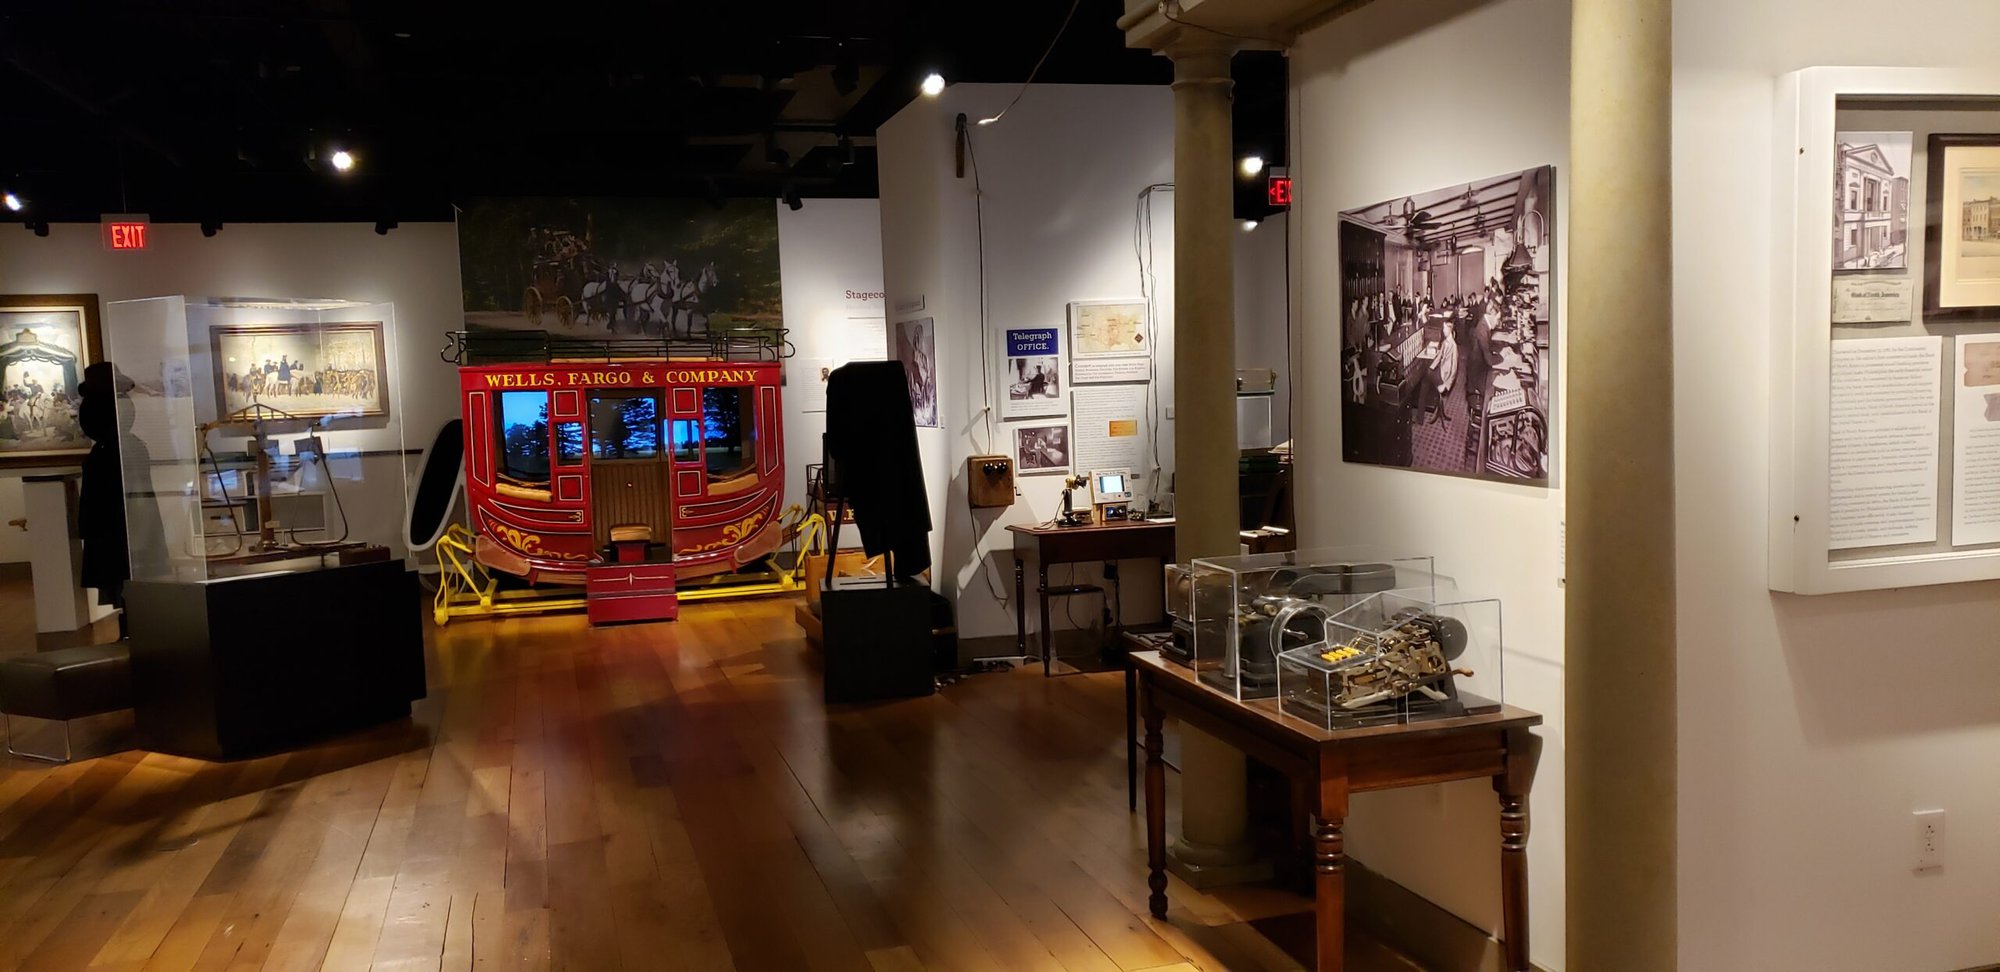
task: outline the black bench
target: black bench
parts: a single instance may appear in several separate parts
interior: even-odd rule
[[[69,720],[131,708],[134,703],[129,650],[122,644],[77,647],[0,658],[0,720],[6,724],[6,750],[12,755],[52,762],[68,762],[72,757]],[[62,758],[18,750],[13,746],[11,723],[13,715],[62,722],[64,726],[64,753]]]

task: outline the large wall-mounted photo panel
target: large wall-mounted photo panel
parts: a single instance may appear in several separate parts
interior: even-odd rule
[[[78,417],[79,386],[86,368],[103,357],[97,296],[86,294],[0,296],[0,468],[76,464],[91,450],[91,440],[85,436]]]
[[[736,199],[717,205],[707,199],[607,199],[519,198],[473,200],[459,218],[462,285],[468,326],[544,330],[596,336],[686,336],[707,334],[710,321],[726,319],[734,325],[777,325],[782,313],[777,215],[770,200]]]
[[[1387,200],[1340,213],[1343,459],[1453,475],[1542,483],[1549,480],[1554,331],[1554,166],[1544,166]]]

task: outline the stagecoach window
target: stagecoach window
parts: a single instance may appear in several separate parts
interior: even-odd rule
[[[592,396],[590,405],[591,453],[594,459],[609,460],[658,458],[661,434],[659,399],[651,393],[599,393]]]
[[[563,422],[555,424],[555,441],[558,465],[572,466],[582,463],[584,448],[584,432],[582,422]]]
[[[693,420],[675,420],[673,424],[673,440],[674,458],[676,462],[690,463],[699,462],[701,457],[702,424]]]
[[[502,473],[515,480],[529,484],[545,484],[549,481],[550,458],[548,413],[548,396],[546,392],[502,392],[498,395],[502,446]]]
[[[754,387],[707,387],[703,391],[704,438],[707,469],[711,478],[729,477],[754,469],[756,426]]]

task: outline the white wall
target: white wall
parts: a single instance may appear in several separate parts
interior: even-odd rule
[[[807,199],[799,211],[777,203],[784,320],[797,354],[788,365],[784,393],[786,504],[806,504],[806,466],[820,462],[825,411],[805,412],[803,389],[817,380],[817,374],[807,374],[803,361],[825,357],[836,360],[888,354],[888,347],[857,347],[849,316],[863,312],[845,297],[846,290],[863,286],[880,291],[882,283],[881,205],[875,199]]]
[[[1261,220],[1254,230],[1242,233],[1236,238],[1234,285],[1235,317],[1235,357],[1237,369],[1270,368],[1277,374],[1272,404],[1273,443],[1281,443],[1292,435],[1289,411],[1292,401],[1290,356],[1287,266],[1289,258],[1287,239],[1289,231],[1287,214],[1280,212]]]
[[[1018,86],[961,84],[906,108],[878,131],[884,272],[891,321],[928,316],[936,320],[942,429],[918,431],[931,496],[938,588],[956,599],[961,638],[1013,635],[1011,524],[1048,520],[1059,509],[1060,476],[1019,477],[1021,497],[1011,509],[970,512],[966,504],[965,461],[973,454],[1013,452],[1012,426],[1049,420],[994,421],[988,438],[985,387],[998,403],[999,386],[985,384],[1001,365],[1001,334],[1010,327],[1066,327],[1066,304],[1081,299],[1138,297],[1140,289],[1134,234],[1140,190],[1172,179],[1171,93],[1164,87],[1037,85],[996,125],[971,127],[984,201],[985,266],[990,325],[987,361],[981,364],[978,225],[970,161],[965,179],[955,177],[954,118],[961,111],[974,120],[997,113],[1019,90]],[[1172,194],[1159,193],[1154,204],[1156,274],[1163,288],[1154,329],[1161,379],[1160,408],[1171,403]],[[1157,615],[1159,572],[1134,566],[1123,575],[1127,620]],[[1171,471],[1172,423],[1160,422],[1160,465]],[[924,311],[899,314],[894,307],[922,295]],[[1078,579],[1095,577],[1095,567],[1078,566]],[[1079,604],[1075,619],[1088,625],[1087,611]],[[1072,626],[1058,610],[1056,627]]]
[[[1301,338],[1299,374],[1338,375],[1337,213],[1388,198],[1550,163],[1558,166],[1558,255],[1566,254],[1569,4],[1564,0],[1454,0],[1443,4],[1375,4],[1301,38],[1291,55],[1297,125],[1290,160],[1299,195],[1291,216]],[[1456,578],[1461,590],[1497,596],[1505,603],[1505,701],[1543,713],[1545,744],[1531,805],[1530,886],[1532,959],[1552,971],[1563,967],[1563,595],[1557,581],[1562,490],[1479,481],[1347,463],[1339,458],[1339,382],[1304,379],[1298,384],[1298,509],[1303,546],[1369,542],[1435,556],[1439,572]],[[1482,927],[1498,932],[1499,921],[1497,801],[1485,781],[1361,795],[1354,800],[1346,847],[1355,858]],[[1557,268],[1556,341],[1571,324],[1561,307],[1567,271]]]
[[[322,297],[395,302],[396,342],[389,352],[400,386],[400,409],[405,449],[426,449],[440,425],[458,414],[455,370],[437,357],[445,332],[463,327],[455,226],[443,223],[409,223],[383,237],[369,224],[336,224],[229,224],[214,238],[205,238],[191,224],[155,224],[147,252],[105,251],[96,225],[55,224],[45,239],[20,230],[0,234],[0,293],[96,293],[102,306],[118,300],[169,295],[269,297]],[[404,498],[392,466],[371,460],[368,484],[359,490],[343,489],[341,500],[355,525],[377,524],[391,536],[400,536]]]
[[[1680,674],[1679,899],[1682,968],[1711,970],[1949,970],[2000,960],[2000,584],[1975,584],[1806,598],[1768,593],[1765,539],[1772,222],[1775,79],[1813,65],[1991,66],[2000,5],[1949,0],[1910,0],[1888,9],[1856,0],[1821,0],[1810,7],[1783,0],[1681,0],[1675,6],[1675,367]],[[1947,809],[1946,867],[1935,876],[1913,874],[1914,808]]]

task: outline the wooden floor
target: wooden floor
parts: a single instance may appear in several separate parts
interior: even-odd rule
[[[1096,970],[1297,968],[1296,963],[1246,922],[1309,907],[1301,897],[1256,888],[1204,897],[1175,881],[1168,922],[1146,916],[1142,818],[1126,812],[1119,675],[1044,679],[1028,671],[974,676],[929,699],[829,710],[819,702],[818,674],[782,599],[689,606],[681,623],[590,629],[576,616],[456,623],[432,636],[429,696],[412,720],[274,757],[224,765],[135,752],[51,768],[16,761],[0,767],[0,969],[871,969]],[[1371,954],[1354,956],[1350,969],[1411,968]]]

